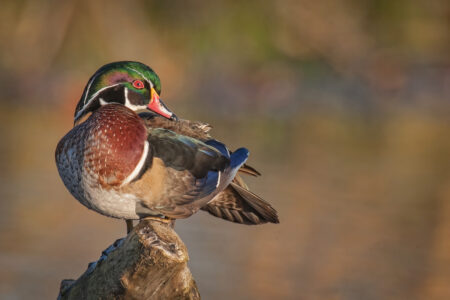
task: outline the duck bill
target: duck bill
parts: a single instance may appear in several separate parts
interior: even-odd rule
[[[173,120],[178,120],[177,116],[167,108],[164,104],[160,99],[158,93],[153,89],[155,88],[151,88],[151,98],[149,103],[147,107],[150,110],[168,119]]]

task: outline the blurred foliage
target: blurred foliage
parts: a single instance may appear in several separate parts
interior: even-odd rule
[[[265,174],[257,180],[249,179],[250,186],[279,210],[282,224],[256,227],[235,226],[200,213],[176,226],[191,253],[190,265],[205,299],[299,299],[309,299],[450,299],[450,146],[447,137],[450,133],[450,3],[446,0],[363,0],[201,1],[197,0],[173,1],[3,0],[0,12],[0,291],[1,299],[33,298],[44,299],[55,296],[61,279],[76,276],[85,270],[87,261],[95,260],[106,245],[123,234],[123,223],[89,212],[71,197],[60,182],[54,163],[53,152],[57,142],[71,127],[74,108],[88,79],[99,66],[115,60],[138,60],[151,66],[161,76],[164,102],[181,117],[209,122],[214,126],[213,134],[232,148],[247,146],[251,151],[250,163]]]
[[[162,76],[165,95],[177,99],[218,104],[241,97],[248,102],[246,112],[253,106],[262,106],[261,110],[272,110],[278,101],[291,110],[298,108],[295,103],[305,101],[301,88],[304,82],[308,87],[314,82],[334,94],[339,93],[339,88],[355,90],[363,89],[363,96],[343,95],[364,102],[377,92],[405,92],[418,88],[442,96],[442,88],[448,96],[450,39],[449,4],[447,0],[419,1],[354,0],[332,1],[318,1],[296,0],[272,1],[126,1],[121,2],[80,0],[66,1],[43,0],[39,1],[4,1],[0,16],[0,66],[2,70],[2,101],[60,102],[64,95],[72,100],[90,74],[101,65],[110,61],[128,59],[139,60],[152,66]],[[75,80],[77,87],[71,90]]]

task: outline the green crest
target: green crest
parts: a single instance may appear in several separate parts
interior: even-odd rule
[[[139,62],[129,61],[121,61],[107,64],[101,67],[90,79],[84,91],[81,101],[84,106],[98,93],[103,89],[109,87],[120,84],[125,85],[130,89],[134,89],[131,83],[135,80],[139,79],[148,82],[150,86],[154,88],[156,92],[160,95],[161,91],[161,84],[158,75],[149,67]],[[140,94],[144,91],[134,90]]]

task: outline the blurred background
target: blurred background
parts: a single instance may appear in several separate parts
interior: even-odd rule
[[[450,299],[450,3],[445,0],[391,0],[175,1],[4,0],[0,13],[0,299],[55,299],[62,279],[76,278],[116,239],[125,236],[125,222],[104,217],[83,207],[65,189],[55,167],[54,152],[57,142],[72,127],[74,108],[89,77],[103,64],[119,60],[136,60],[150,65],[162,79],[162,99],[180,117],[208,122],[214,126],[213,134],[232,148],[247,146],[251,152],[249,163],[264,174],[259,179],[248,178],[250,188],[277,207],[282,224],[251,227],[228,223],[201,212],[188,219],[177,222],[176,229],[189,249],[191,270],[205,299]]]

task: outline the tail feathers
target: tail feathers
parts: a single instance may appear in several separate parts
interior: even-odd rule
[[[239,172],[256,177],[261,176],[261,173],[257,171],[257,170],[250,166],[246,164],[244,164],[239,170]]]
[[[202,209],[217,217],[233,222],[238,223],[252,225],[263,224],[268,222],[273,223],[279,223],[279,222],[276,210],[268,203],[258,196],[244,188],[232,182],[225,190],[220,193],[210,202],[205,206]]]
[[[238,192],[241,197],[246,200],[246,201],[258,214],[264,220],[268,222],[275,223],[279,223],[277,212],[270,204],[257,195],[246,189],[234,183],[229,184],[234,190]]]

